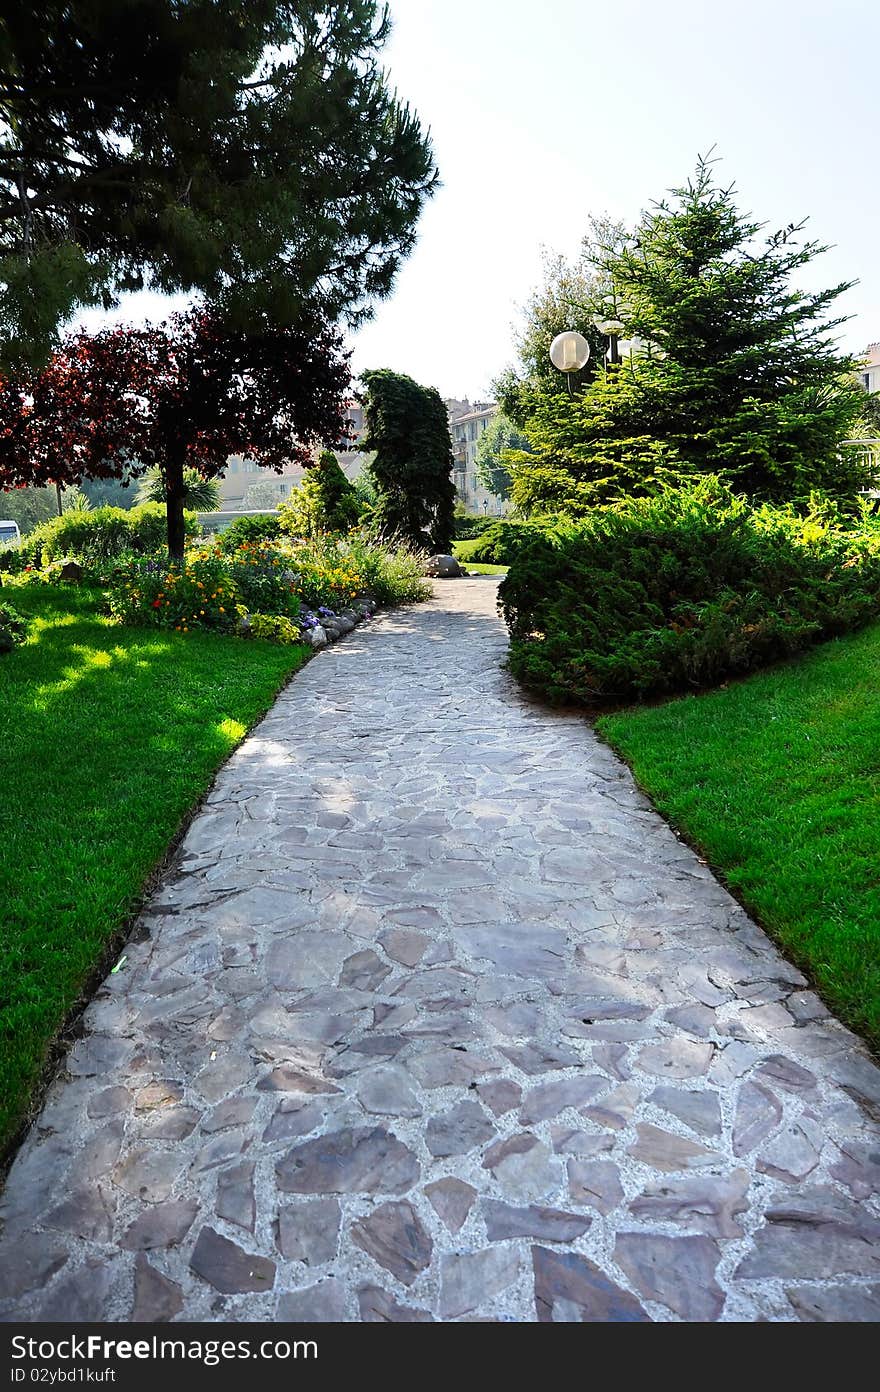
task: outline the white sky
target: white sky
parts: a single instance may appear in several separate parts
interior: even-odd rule
[[[880,5],[864,0],[740,0],[724,6],[709,0],[391,0],[395,29],[385,57],[392,81],[431,129],[443,184],[421,219],[418,245],[399,275],[394,293],[355,338],[354,370],[389,366],[439,388],[443,396],[487,396],[492,377],[514,357],[510,332],[520,306],[540,279],[540,246],[574,255],[590,212],[607,212],[632,222],[645,205],[691,173],[697,155],[715,145],[722,179],[736,184],[741,206],[775,227],[809,217],[808,232],[834,249],[815,264],[808,283],[861,282],[841,303],[854,318],[843,332],[844,343],[855,352],[880,336],[880,123]],[[141,295],[114,318],[162,317],[164,305]]]

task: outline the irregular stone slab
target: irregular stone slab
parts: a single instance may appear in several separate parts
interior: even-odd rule
[[[424,1191],[439,1217],[453,1234],[458,1232],[467,1218],[477,1193],[476,1189],[466,1182],[453,1178],[446,1178],[426,1185]]]
[[[464,1154],[484,1144],[496,1134],[494,1126],[490,1123],[482,1109],[474,1100],[466,1099],[439,1116],[432,1117],[428,1122],[426,1130],[426,1145],[431,1154],[437,1158]]]
[[[91,1323],[100,1321],[108,1305],[114,1286],[120,1274],[118,1266],[105,1260],[89,1258],[75,1270],[56,1281],[38,1307],[38,1320],[52,1323]]]
[[[489,1148],[484,1157],[483,1168],[490,1170],[503,1189],[515,1199],[536,1200],[544,1198],[559,1188],[562,1178],[560,1163],[549,1149],[532,1134],[520,1133],[504,1140]]]
[[[285,1192],[334,1194],[364,1192],[399,1194],[407,1191],[420,1178],[420,1167],[413,1153],[395,1137],[380,1127],[370,1128],[346,1128],[307,1142],[291,1151],[275,1168],[279,1188]]]
[[[758,1157],[757,1170],[783,1180],[798,1182],[802,1180],[815,1169],[819,1162],[823,1139],[820,1129],[817,1124],[803,1116],[799,1121],[793,1122],[769,1142]]]
[[[526,1237],[555,1242],[570,1242],[583,1235],[588,1229],[592,1221],[590,1217],[539,1206],[515,1207],[493,1199],[485,1199],[480,1206],[486,1226],[488,1238],[492,1241]]]
[[[276,1266],[274,1262],[264,1257],[250,1254],[215,1230],[206,1226],[201,1230],[190,1259],[190,1268],[217,1290],[226,1294],[245,1292],[268,1292],[274,1286]]]
[[[519,1085],[511,1080],[499,1079],[500,1080],[477,1084],[477,1092],[481,1100],[492,1112],[496,1117],[503,1115],[520,1105],[522,1090]]]
[[[627,1083],[615,1088],[598,1102],[581,1110],[583,1116],[601,1126],[616,1130],[622,1130],[629,1124],[642,1096],[638,1085]]]
[[[448,1047],[439,1047],[412,1058],[408,1066],[410,1072],[423,1087],[429,1089],[457,1084],[469,1085],[471,1081],[486,1074],[499,1071],[499,1065],[487,1057],[467,1050]]]
[[[863,1199],[880,1192],[880,1146],[860,1143],[856,1141],[838,1141],[837,1159],[828,1167],[831,1176],[843,1183],[857,1199]]]
[[[535,1305],[538,1322],[650,1322],[650,1317],[635,1297],[613,1281],[594,1263],[576,1253],[562,1253],[536,1246],[532,1250],[535,1287]]]
[[[279,1298],[276,1321],[286,1323],[342,1323],[345,1318],[346,1291],[342,1282],[334,1278],[329,1278],[307,1288],[284,1294]]]
[[[506,1056],[515,1067],[531,1076],[568,1067],[581,1066],[582,1060],[573,1050],[550,1045],[528,1044],[520,1047],[501,1047],[500,1052]]]
[[[116,1200],[108,1190],[101,1186],[86,1188],[82,1187],[72,1190],[68,1198],[49,1212],[45,1220],[46,1226],[59,1231],[69,1232],[87,1240],[104,1243],[109,1242],[112,1234]]]
[[[693,1040],[679,1035],[667,1041],[646,1045],[639,1050],[638,1065],[645,1072],[654,1076],[679,1080],[706,1075],[712,1060],[714,1048],[710,1042]]]
[[[787,1289],[786,1294],[794,1310],[802,1321],[839,1323],[846,1322],[880,1322],[880,1283],[868,1286],[850,1284],[846,1286],[819,1287],[806,1285]]]
[[[817,1081],[815,1073],[794,1061],[782,1055],[772,1055],[755,1071],[754,1078],[767,1083],[771,1090],[775,1087],[798,1094],[811,1094],[816,1091]]]
[[[339,979],[339,987],[350,988],[370,992],[378,989],[382,982],[390,973],[391,969],[378,955],[373,949],[364,949],[345,959]]]
[[[673,1222],[692,1231],[719,1238],[735,1238],[743,1236],[743,1227],[736,1217],[748,1210],[747,1195],[751,1178],[745,1169],[734,1170],[728,1177],[700,1176],[671,1179],[645,1188],[641,1194],[630,1202],[629,1210],[633,1217]]]
[[[717,1162],[718,1155],[701,1144],[666,1131],[649,1123],[638,1123],[636,1127],[638,1140],[627,1148],[630,1155],[654,1168],[666,1171],[676,1171],[696,1168]]]
[[[610,1161],[573,1159],[568,1162],[569,1188],[573,1202],[590,1205],[603,1214],[609,1213],[623,1201],[624,1194],[617,1166]]]
[[[159,1203],[169,1198],[174,1184],[184,1168],[184,1162],[176,1151],[162,1151],[136,1146],[116,1168],[113,1175],[114,1182],[132,1196],[147,1202]]]
[[[253,1066],[250,1058],[244,1054],[229,1053],[210,1060],[196,1076],[195,1085],[207,1101],[213,1103],[221,1100],[252,1077]]]
[[[880,1270],[880,1221],[862,1207],[829,1189],[817,1188],[770,1207],[766,1215],[766,1224],[755,1233],[753,1250],[745,1256],[736,1269],[735,1276],[747,1278],[777,1277],[801,1279],[805,1276],[820,1279],[850,1273],[869,1277]]]
[[[121,1247],[133,1250],[148,1250],[178,1245],[191,1227],[199,1208],[198,1201],[194,1198],[182,1200],[172,1200],[157,1204],[146,1210],[136,1218],[120,1241]]]
[[[539,1084],[527,1093],[523,1101],[519,1118],[522,1125],[531,1125],[555,1116],[561,1111],[569,1107],[584,1107],[607,1088],[607,1079],[598,1075],[585,1075]]]
[[[708,1137],[721,1135],[721,1116],[720,1101],[717,1092],[710,1090],[696,1091],[660,1086],[652,1091],[647,1100],[671,1114],[695,1131]]]
[[[270,1143],[282,1140],[294,1139],[308,1134],[316,1129],[324,1122],[325,1110],[321,1103],[294,1096],[283,1098],[262,1136],[263,1143]]]
[[[281,1209],[279,1214],[278,1245],[280,1251],[286,1259],[299,1261],[312,1266],[320,1265],[333,1260],[337,1252],[341,1219],[341,1208],[336,1199],[315,1199]]]
[[[453,1319],[491,1303],[493,1299],[517,1280],[520,1268],[519,1259],[514,1249],[498,1247],[464,1254],[443,1254],[440,1264],[440,1314],[443,1319]]]
[[[390,928],[379,934],[379,941],[387,954],[394,961],[411,968],[417,966],[423,957],[430,943],[430,939],[422,933],[400,928]]]
[[[254,1162],[246,1162],[221,1172],[218,1177],[217,1197],[215,1209],[218,1216],[252,1233],[255,1229],[256,1219],[256,1205],[254,1189]]]
[[[291,1065],[283,1064],[274,1069],[257,1083],[258,1090],[290,1093],[319,1094],[330,1094],[337,1093],[341,1090],[331,1080],[317,1075],[305,1073]]]
[[[129,1110],[132,1100],[132,1094],[127,1087],[119,1085],[107,1088],[89,1098],[87,1113],[90,1118],[97,1119],[115,1115]]]
[[[138,1128],[138,1135],[143,1140],[152,1140],[156,1139],[178,1141],[183,1140],[193,1132],[201,1117],[200,1112],[192,1107],[182,1106],[169,1106],[150,1113]]]
[[[768,1088],[748,1079],[741,1087],[737,1103],[733,1131],[733,1151],[738,1156],[743,1156],[756,1148],[775,1130],[782,1117],[782,1106]]]
[[[170,1107],[180,1102],[184,1094],[184,1087],[180,1081],[170,1080],[155,1080],[139,1090],[135,1096],[135,1109],[139,1111]]]
[[[351,1232],[353,1241],[405,1285],[409,1285],[430,1265],[433,1248],[433,1242],[411,1204],[404,1201],[382,1204],[367,1217],[354,1223]]]
[[[67,1261],[69,1254],[67,1247],[61,1243],[56,1234],[47,1235],[33,1233],[18,1237],[15,1244],[15,1260],[9,1260],[0,1265],[0,1299],[17,1298],[32,1290],[45,1286]]]
[[[389,1065],[371,1069],[363,1074],[357,1086],[358,1099],[365,1111],[372,1114],[414,1118],[422,1115],[422,1109],[405,1069],[397,1065]]]
[[[588,1132],[565,1126],[550,1125],[550,1134],[554,1150],[558,1154],[571,1154],[591,1158],[612,1151],[615,1144],[614,1137],[606,1133]]]
[[[669,1237],[655,1234],[631,1232],[618,1234],[614,1250],[614,1259],[644,1298],[662,1303],[686,1321],[715,1321],[723,1310],[725,1296],[714,1278],[721,1252],[714,1240],[701,1236]]]
[[[375,1286],[364,1286],[358,1290],[358,1299],[361,1322],[433,1322],[433,1316],[426,1310],[402,1305],[389,1293]]]
[[[183,1292],[181,1286],[154,1268],[141,1251],[135,1261],[134,1299],[131,1317],[133,1322],[166,1322],[171,1320],[183,1309]]]
[[[291,936],[279,938],[270,945],[266,960],[266,973],[271,984],[281,991],[296,991],[328,985],[336,982],[344,962],[351,955],[352,941],[344,934],[327,930],[301,929]]]
[[[462,949],[475,959],[489,959],[500,972],[515,976],[524,976],[530,979],[545,979],[560,972],[567,954],[567,940],[565,931],[535,922],[521,923],[513,924],[487,924],[457,927],[455,936]]]
[[[228,1099],[220,1104],[202,1121],[202,1130],[210,1134],[232,1127],[245,1125],[250,1122],[258,1105],[258,1098],[251,1096],[241,1096]]]

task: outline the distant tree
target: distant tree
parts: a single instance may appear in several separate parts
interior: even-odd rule
[[[531,449],[527,436],[505,416],[499,412],[480,437],[477,444],[475,460],[477,478],[488,491],[506,500],[509,496],[512,482],[506,455],[511,450],[529,453]]]
[[[94,507],[109,506],[128,509],[136,505],[136,489],[124,479],[83,479],[79,485]]]
[[[274,511],[279,505],[279,488],[267,479],[263,479],[245,489],[241,502],[242,509],[246,511],[264,509]]]
[[[219,509],[221,497],[220,484],[213,478],[205,478],[194,467],[185,467],[183,473],[183,503],[184,509],[196,512],[212,512]],[[136,491],[136,503],[154,502],[164,504],[167,502],[165,477],[159,465],[153,465],[139,480]]]
[[[40,524],[58,514],[56,491],[54,487],[33,487],[21,486],[12,488],[7,491],[0,491],[0,518],[16,521],[23,536]]]
[[[278,472],[291,459],[310,464],[313,444],[344,439],[350,374],[339,333],[310,311],[295,326],[256,333],[232,332],[207,311],[174,316],[164,328],[118,328],[71,336],[43,370],[0,379],[0,488],[49,482],[76,483],[84,476],[108,478],[139,476],[153,466],[161,470],[167,503],[169,554],[175,562],[183,558],[185,470],[192,467],[206,480],[223,473],[230,454],[242,454]]]
[[[0,364],[44,363],[62,324],[79,304],[114,304],[120,292],[148,284],[161,291],[201,290],[240,327],[262,327],[265,316],[292,326],[309,304],[333,322],[345,314],[353,324],[369,313],[370,301],[388,294],[400,262],[412,247],[419,213],[438,182],[429,139],[389,86],[381,56],[390,28],[387,9],[371,0],[315,5],[302,0],[256,0],[248,5],[206,0],[4,0],[0,37]]]
[[[694,178],[644,214],[629,245],[609,251],[601,266],[629,335],[639,338],[645,347],[617,371],[601,375],[572,399],[560,394],[540,401],[525,427],[534,455],[513,461],[513,499],[522,510],[586,511],[593,503],[697,474],[718,474],[740,491],[755,498],[798,499],[817,489],[848,497],[864,482],[857,456],[838,447],[857,419],[862,399],[851,358],[839,351],[833,332],[843,321],[832,314],[846,283],[813,293],[796,288],[793,280],[826,249],[814,241],[799,241],[800,224],[759,239],[763,225],[737,210],[733,188],[717,185],[710,160],[700,159]]]
[[[360,508],[356,492],[332,452],[325,450],[307,472],[305,479],[280,508],[282,530],[294,535],[312,536],[322,533],[339,533],[349,531],[359,520]]]
[[[452,542],[455,490],[452,478],[453,455],[446,408],[436,389],[421,386],[408,376],[385,369],[363,372],[365,436],[361,448],[376,452],[368,468],[376,490],[375,521],[385,532],[401,536],[415,546],[436,551],[447,551]]]

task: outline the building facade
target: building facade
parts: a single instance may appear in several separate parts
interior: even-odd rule
[[[478,402],[472,403],[467,400],[449,399],[445,403],[449,417],[453,454],[453,474],[458,500],[468,513],[501,516],[506,510],[506,503],[502,498],[486,489],[478,479],[476,468],[477,447],[482,436],[497,414],[499,409],[496,403]]]
[[[880,392],[880,341],[868,345],[859,368],[859,376],[864,389],[869,392]]]

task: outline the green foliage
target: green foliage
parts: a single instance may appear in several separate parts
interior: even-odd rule
[[[414,548],[447,552],[452,540],[455,491],[452,476],[453,456],[446,408],[436,389],[423,387],[405,375],[382,369],[362,374],[366,390],[364,413],[366,432],[362,448],[376,453],[368,468],[376,489],[375,524],[385,535],[399,537]]]
[[[238,630],[242,636],[288,645],[302,643],[302,635],[298,624],[283,615],[249,612],[246,608],[242,608]]]
[[[277,539],[281,534],[280,515],[276,512],[262,516],[242,516],[237,518],[217,536],[219,548],[225,553],[232,553],[244,542],[260,542]]]
[[[457,558],[466,564],[470,562],[507,566],[511,564],[534,538],[553,529],[554,523],[546,522],[543,527],[536,522],[519,522],[506,519],[496,520],[489,522],[479,535],[471,539],[456,543],[455,552]]]
[[[321,8],[301,0],[229,5],[221,0],[137,0],[39,0],[38,5],[6,4],[3,15],[0,113],[0,358],[16,364],[45,360],[58,327],[83,303],[109,308],[121,292],[150,284],[162,292],[200,289],[242,328],[295,321],[309,302],[333,321],[345,314],[354,324],[367,315],[370,300],[388,294],[401,261],[412,248],[419,213],[438,183],[431,146],[414,113],[392,92],[381,60],[391,21],[375,0],[353,0]]]
[[[12,605],[0,602],[0,655],[11,651],[14,646],[24,641],[26,634],[26,622]]]
[[[600,265],[627,332],[643,345],[618,370],[598,375],[584,392],[569,399],[562,385],[531,396],[525,430],[535,454],[511,456],[514,502],[523,512],[560,509],[581,515],[598,503],[698,475],[718,474],[753,499],[805,499],[812,490],[851,496],[865,480],[856,455],[838,448],[857,420],[861,398],[851,359],[836,347],[834,307],[846,284],[811,293],[795,288],[802,273],[826,248],[798,237],[802,227],[792,225],[761,240],[761,224],[738,211],[732,189],[717,186],[710,162],[701,159],[694,178],[644,215],[630,243],[604,252]]]
[[[334,454],[329,451],[322,451],[318,459],[308,470],[302,483],[279,508],[281,531],[294,536],[312,537],[320,533],[345,533],[358,523],[361,509],[355,489],[345,475]]]
[[[880,623],[861,632],[825,643],[810,654],[712,692],[603,716],[598,731],[629,761],[640,784],[670,821],[700,852],[748,909],[815,983],[832,1012],[880,1048],[880,818],[876,815],[880,794]]]
[[[488,491],[504,499],[509,498],[512,483],[507,456],[509,451],[531,453],[531,446],[527,436],[507,417],[499,413],[490,423],[478,441],[475,460],[477,477]]]
[[[92,566],[131,553],[149,555],[162,551],[167,539],[165,507],[159,504],[148,503],[126,510],[104,506],[84,512],[70,512],[40,525],[22,543],[21,550],[27,561],[38,566],[59,558],[72,557]],[[185,520],[187,536],[193,536],[199,528],[194,514],[186,513]]]
[[[422,554],[402,544],[390,545],[373,540],[362,534],[355,534],[348,539],[348,550],[363,580],[363,587],[378,606],[396,606],[425,600],[431,597],[432,588],[424,575],[424,558]]]
[[[471,515],[466,513],[463,508],[457,507],[454,518],[454,537],[456,541],[462,541],[471,540],[477,537],[494,524],[497,519],[489,517],[483,514],[477,515]]]
[[[554,536],[536,537],[516,558],[498,594],[511,635],[511,668],[520,679],[554,699],[591,703],[706,686],[796,653],[822,638],[849,631],[880,613],[880,526],[865,506],[856,521],[844,519],[832,502],[816,498],[806,515],[770,503],[754,509],[715,479],[708,478],[688,487],[595,510],[585,522],[559,528]]]
[[[221,499],[221,490],[219,482],[213,478],[206,478],[192,467],[184,467],[183,472],[183,485],[182,494],[184,507],[194,512],[212,512],[219,510]],[[136,499],[138,503],[153,503],[166,504],[166,486],[163,473],[157,465],[146,471],[139,481],[136,490]]]

